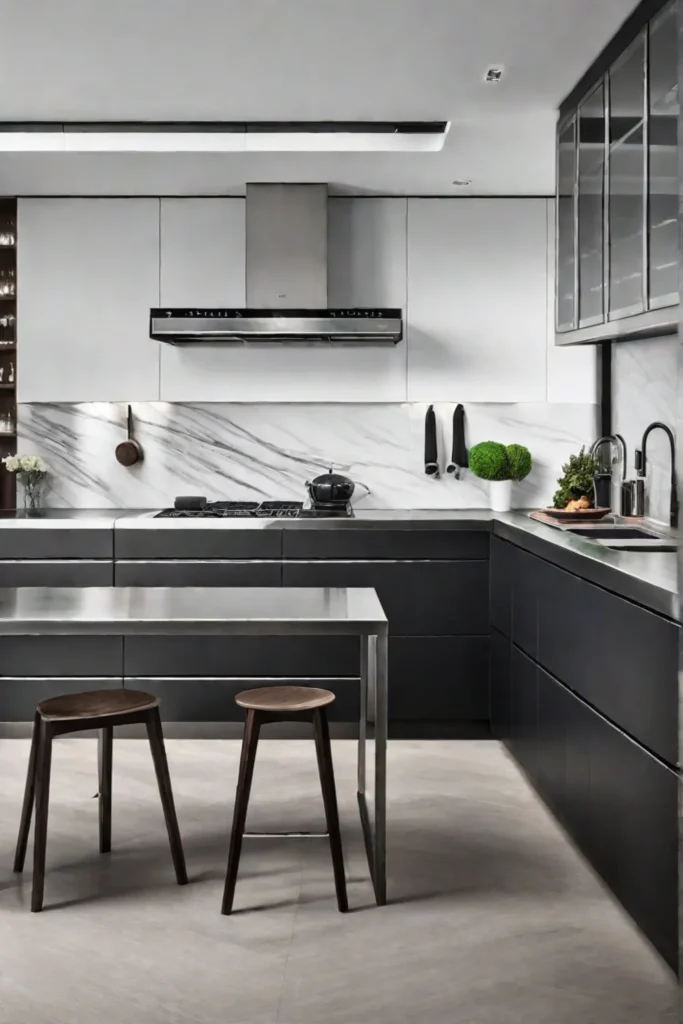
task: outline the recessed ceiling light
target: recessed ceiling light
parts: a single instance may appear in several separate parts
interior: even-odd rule
[[[456,179],[451,183],[455,186],[463,187],[468,186],[472,183],[470,179]]]
[[[504,69],[501,67],[492,67],[487,70],[485,77],[485,82],[490,83],[499,83],[502,78]]]

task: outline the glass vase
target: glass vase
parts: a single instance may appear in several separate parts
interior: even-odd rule
[[[21,481],[23,489],[23,499],[24,509],[29,515],[38,512],[42,506],[43,476],[24,475]]]

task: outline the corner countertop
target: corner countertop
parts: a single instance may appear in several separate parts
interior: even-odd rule
[[[678,619],[677,555],[673,552],[645,552],[616,550],[531,519],[526,511],[500,513],[479,509],[445,510],[374,510],[356,509],[352,519],[305,519],[299,520],[253,519],[201,520],[191,519],[155,519],[158,510],[140,509],[55,509],[45,509],[37,516],[20,511],[0,513],[0,528],[30,529],[219,530],[350,530],[359,529],[486,530],[562,568],[669,618]],[[655,524],[647,525],[676,542],[679,536]]]

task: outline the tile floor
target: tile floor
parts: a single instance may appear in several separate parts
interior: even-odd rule
[[[494,742],[391,742],[389,757],[389,907],[373,907],[356,810],[353,742],[333,743],[346,852],[351,914],[337,913],[326,840],[249,839],[245,843],[233,917],[223,918],[219,910],[239,746],[235,741],[168,741],[168,752],[191,883],[181,888],[175,885],[148,749],[141,740],[114,741],[114,853],[104,858],[97,854],[96,750],[93,740],[63,739],[55,744],[45,912],[29,913],[30,867],[21,881],[10,871],[28,748],[26,740],[0,740],[0,1024],[437,1024],[674,1024],[677,990],[671,975],[571,847],[502,749]],[[271,740],[260,744],[249,825],[252,829],[321,828],[322,818],[313,746],[305,741]]]

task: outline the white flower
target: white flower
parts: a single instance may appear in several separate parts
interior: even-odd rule
[[[31,473],[38,473],[42,475],[48,473],[49,467],[40,456],[32,455],[10,455],[1,460],[4,464],[8,472]]]

